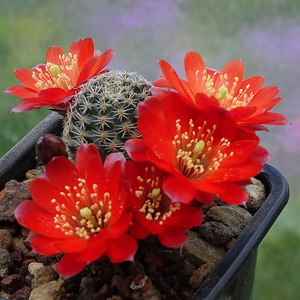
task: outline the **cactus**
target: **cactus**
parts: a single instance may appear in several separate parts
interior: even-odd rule
[[[75,96],[64,122],[63,139],[72,158],[77,148],[84,143],[94,143],[98,148],[103,160],[109,153],[122,151],[122,148],[126,140],[134,138],[139,138],[140,134],[137,128],[137,104],[151,95],[149,89],[153,85],[137,72],[129,72],[114,70],[98,75],[84,83]]]

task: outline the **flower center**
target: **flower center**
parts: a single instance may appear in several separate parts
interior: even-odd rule
[[[229,111],[235,108],[240,107],[246,107],[250,103],[254,96],[254,93],[250,89],[250,83],[244,89],[240,89],[236,92],[236,87],[240,78],[235,77],[230,90],[228,88],[229,84],[228,79],[228,74],[221,74],[219,80],[220,78],[219,86],[216,88],[214,78],[217,73],[214,73],[212,77],[207,74],[207,70],[204,70],[202,79],[203,83],[202,87],[205,93],[209,96],[215,96],[219,102],[221,107],[222,107]]]
[[[162,179],[161,176],[155,176],[155,168],[153,165],[150,169],[146,166],[145,171],[146,176],[143,179],[140,175],[137,178],[141,185],[139,187],[134,193],[143,203],[142,207],[138,210],[145,215],[146,219],[156,221],[161,225],[162,225],[167,218],[171,216],[173,212],[179,210],[181,205],[180,203],[171,203],[170,199],[163,193],[160,187],[162,183],[161,182]],[[150,170],[152,174],[148,174]]]
[[[178,170],[186,177],[191,180],[198,180],[217,170],[220,166],[223,160],[230,156],[233,156],[234,152],[228,154],[221,152],[230,145],[230,141],[224,137],[219,140],[215,140],[214,134],[218,126],[214,125],[210,128],[206,128],[208,123],[205,120],[202,126],[195,128],[192,118],[189,122],[189,131],[182,132],[181,128],[180,119],[176,120],[176,134],[172,142],[175,148],[177,155],[176,157]]]
[[[70,186],[65,186],[65,191],[60,192],[60,195],[64,198],[64,202],[59,202],[55,199],[51,199],[51,203],[55,204],[55,209],[57,213],[54,218],[55,227],[61,229],[65,235],[72,236],[76,236],[83,239],[88,239],[99,232],[103,228],[107,227],[107,225],[111,216],[111,204],[110,195],[107,191],[103,196],[101,200],[99,198],[97,183],[92,186],[92,192],[89,191],[85,179],[78,178],[79,183],[71,188]]]
[[[47,63],[41,67],[37,67],[32,73],[32,77],[36,82],[35,87],[40,90],[51,88],[61,88],[68,92],[71,89],[76,85],[79,71],[78,70],[78,61],[77,54],[68,53],[68,54],[59,55],[60,62],[59,66],[50,62]]]

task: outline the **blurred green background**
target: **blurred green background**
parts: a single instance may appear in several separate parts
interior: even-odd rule
[[[300,236],[299,215],[300,211],[299,186],[300,115],[299,111],[300,57],[300,2],[296,0],[266,0],[262,1],[244,0],[104,0],[54,0],[50,1],[34,0],[0,0],[0,91],[18,82],[13,76],[13,69],[24,67],[30,68],[44,61],[47,48],[51,45],[58,45],[66,50],[70,43],[76,39],[90,36],[94,39],[96,47],[102,51],[112,47],[117,53],[109,68],[138,71],[150,80],[155,79],[161,74],[156,61],[166,59],[183,76],[183,58],[185,53],[190,50],[198,51],[204,58],[208,67],[219,69],[232,59],[242,59],[246,66],[246,76],[263,75],[267,85],[275,85],[280,87],[283,100],[275,110],[286,115],[292,122],[293,126],[270,127],[270,132],[261,132],[262,144],[267,147],[273,156],[270,163],[279,169],[288,179],[291,189],[291,197],[289,203],[259,248],[259,253],[254,294],[254,300],[293,300],[299,298],[300,290],[298,275],[300,267]],[[11,108],[17,104],[16,97],[0,93],[0,157],[6,152],[50,112],[46,109],[18,114],[10,113]]]

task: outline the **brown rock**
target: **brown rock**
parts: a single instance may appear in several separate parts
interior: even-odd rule
[[[188,284],[188,280],[195,268],[191,263],[186,260],[174,264],[174,274],[179,280],[181,284],[186,285]]]
[[[24,254],[25,255],[29,252],[28,248],[25,246],[24,242],[24,238],[23,238],[19,236],[15,236],[17,237],[13,237],[13,247],[14,249],[18,249],[22,250],[22,251]]]
[[[7,293],[12,294],[22,287],[25,281],[23,276],[16,274],[12,274],[2,279],[1,284],[2,289]]]
[[[8,275],[9,268],[12,264],[12,260],[10,254],[7,250],[3,249],[0,248],[0,277],[4,277]]]
[[[227,244],[232,239],[237,237],[237,235],[236,231],[220,222],[210,221],[204,223],[199,227],[199,231],[198,231],[200,236],[211,244],[217,246],[219,246]]]
[[[47,300],[60,300],[62,292],[61,293],[62,283],[61,281],[52,281],[42,285],[37,288],[32,290],[30,294],[29,300],[42,300],[40,299]]]
[[[258,210],[265,200],[266,198],[266,194],[265,187],[261,181],[255,178],[251,178],[251,180],[253,184],[248,185],[244,187],[245,191],[249,194],[249,199],[246,205],[249,212],[253,214]]]
[[[30,296],[30,294],[32,290],[29,286],[24,286],[24,287],[16,291],[12,297],[11,300],[28,300]]]
[[[34,275],[34,279],[32,281],[31,286],[33,289],[38,287],[46,283],[57,280],[59,277],[57,273],[55,271],[51,266],[44,266],[38,269],[37,269]]]
[[[11,259],[13,263],[17,263],[18,264],[23,262],[23,253],[21,249],[16,249],[14,250],[10,253]]]
[[[145,292],[134,291],[132,294],[132,300],[161,300],[162,298],[161,293],[157,290],[155,286],[152,285],[149,289]]]
[[[17,182],[16,180],[12,180],[5,184],[6,190],[6,191],[4,195],[0,200],[0,222],[15,222],[16,220],[14,216],[14,212],[18,205],[24,200],[31,199],[30,194],[28,188],[28,183],[26,182]]]
[[[0,229],[0,248],[8,250],[11,250],[13,246],[13,239],[11,234],[8,230],[4,229]]]
[[[239,235],[250,220],[253,216],[245,209],[236,205],[225,205],[223,206],[215,206],[210,209],[207,213],[206,216],[206,220],[209,221],[213,221],[220,222],[229,227],[238,235]]]
[[[37,261],[33,261],[29,260],[31,261],[28,265],[28,270],[31,275],[35,276],[38,270],[42,268],[43,268],[43,264],[41,263],[35,262]]]
[[[197,267],[198,267],[205,263],[210,262],[216,264],[218,264],[225,254],[224,250],[218,247],[212,245],[200,238],[200,237],[197,233],[192,231],[188,231],[188,238],[186,242],[182,248],[182,256],[188,261]]]
[[[189,280],[189,285],[195,289],[198,289],[202,284],[204,281],[211,273],[217,265],[210,263],[205,263],[197,269],[193,271],[192,275]]]
[[[91,300],[95,298],[96,284],[94,278],[90,277],[83,277],[81,280],[80,285],[79,294],[78,298],[80,299]]]
[[[130,288],[130,286],[131,282],[129,278],[117,275],[115,275],[112,279],[111,283],[113,288],[118,291],[118,293],[124,300],[131,299],[131,295],[132,291]]]
[[[111,286],[107,285],[109,284],[104,284],[96,294],[95,299],[107,299],[111,293],[112,292],[111,290]]]

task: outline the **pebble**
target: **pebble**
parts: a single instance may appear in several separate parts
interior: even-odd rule
[[[226,244],[234,238],[238,236],[235,230],[228,226],[220,222],[213,221],[209,221],[204,223],[200,226],[198,230],[200,237],[201,237],[213,245],[218,246],[224,245]]]
[[[79,293],[78,299],[92,299],[95,297],[94,295],[96,291],[96,283],[94,279],[95,278],[88,277],[84,277],[81,279]]]
[[[8,250],[11,250],[13,246],[13,239],[11,234],[8,230],[4,229],[0,229],[0,248]]]
[[[26,255],[29,251],[27,247],[25,246],[23,237],[19,236],[15,236],[17,237],[13,237],[13,249],[19,249],[23,251],[24,255]]]
[[[141,274],[145,274],[145,268],[143,264],[138,260],[134,260],[136,261],[132,261],[128,266],[126,270],[129,275],[133,275],[136,276]]]
[[[210,209],[207,213],[205,217],[206,221],[213,221],[220,222],[227,226],[238,235],[239,235],[250,220],[252,216],[247,210],[241,207],[234,205],[225,205],[221,206],[215,206]]]
[[[12,264],[12,262],[10,254],[6,249],[1,249],[0,247],[0,277],[4,277],[8,275],[9,269],[9,268]]]
[[[221,248],[214,246],[210,244],[206,241],[199,237],[197,233],[192,231],[188,231],[188,238],[186,242],[182,248],[182,252],[181,255],[185,257],[185,259],[197,267],[201,266],[203,263],[210,262],[216,264],[218,264],[225,254],[226,252]]]
[[[132,294],[131,299],[134,300],[161,300],[162,298],[161,294],[157,289],[156,287],[152,285],[150,289],[149,289],[145,292],[134,291]]]
[[[174,265],[174,275],[179,279],[180,283],[186,285],[188,284],[188,280],[195,269],[194,265],[193,265],[189,262],[186,260],[183,261],[175,264]]]
[[[11,258],[13,262],[14,263],[15,263],[19,264],[23,262],[23,251],[20,249],[16,249],[11,252],[10,253]]]
[[[48,282],[57,280],[59,277],[59,276],[54,269],[50,266],[42,266],[42,267],[37,269],[34,273],[34,279],[32,280],[31,285],[32,289],[36,288]]]
[[[34,276],[36,275],[37,271],[43,267],[44,265],[41,263],[35,262],[31,262],[30,264],[29,262],[28,269],[29,273]]]
[[[112,292],[112,288],[108,284],[104,284],[96,294],[95,299],[107,299]]]
[[[199,288],[207,277],[213,271],[216,266],[217,265],[208,262],[204,264],[197,269],[193,271],[192,275],[189,279],[189,283],[192,288],[197,289]]]
[[[12,294],[14,293],[23,286],[24,282],[24,277],[20,275],[16,274],[12,274],[2,279],[1,284],[1,288],[7,293]]]
[[[255,178],[251,178],[251,180],[253,184],[247,185],[244,188],[247,193],[248,193],[249,197],[249,199],[246,205],[247,208],[251,214],[253,214],[258,210],[265,200],[266,198],[266,192],[264,184],[259,180]]]
[[[24,286],[24,287],[16,291],[11,299],[12,300],[28,300],[30,296],[30,294],[32,290],[29,286]]]
[[[62,288],[62,281],[52,281],[42,285],[37,288],[32,290],[30,294],[29,300],[60,300],[62,292],[61,290]]]
[[[31,199],[30,194],[28,188],[28,182],[17,182],[16,180],[12,180],[5,184],[6,191],[2,198],[0,198],[0,222],[15,222],[16,220],[14,214],[14,212],[18,205],[24,200]]]
[[[131,281],[129,278],[117,275],[113,276],[113,277],[111,282],[112,286],[124,300],[127,299],[131,299],[132,290],[130,289]]]

